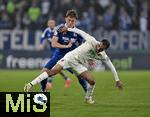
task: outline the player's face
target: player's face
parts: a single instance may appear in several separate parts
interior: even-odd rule
[[[48,22],[48,26],[53,29],[55,26],[55,21],[53,20],[49,20]]]
[[[69,16],[65,18],[66,23],[69,29],[70,28],[71,28],[75,26],[76,22],[76,18],[72,17],[69,17]]]
[[[105,44],[104,46],[102,42],[98,42],[100,43],[96,45],[96,52],[98,53],[103,51],[103,49],[104,51],[106,47]]]

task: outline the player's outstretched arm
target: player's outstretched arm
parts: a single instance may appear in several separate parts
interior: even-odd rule
[[[107,60],[104,61],[111,70],[114,76],[116,83],[116,85],[115,86],[119,89],[123,89],[123,85],[119,78],[116,70],[114,66],[108,57]]]
[[[72,28],[62,27],[60,30],[60,32],[62,32],[66,33],[68,31],[76,33],[80,35],[87,41],[96,41],[96,39],[92,36],[85,32],[77,28]]]
[[[68,28],[67,30],[78,34],[82,36],[86,41],[96,41],[96,39],[92,36],[85,32],[77,28]]]

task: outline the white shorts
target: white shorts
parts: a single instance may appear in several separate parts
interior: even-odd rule
[[[70,68],[70,67],[74,69],[75,69],[75,71],[79,74],[80,74],[88,70],[85,66],[78,62],[75,58],[75,56],[70,56],[72,55],[68,54],[66,55],[61,59],[57,62],[57,63],[63,67],[63,69]]]

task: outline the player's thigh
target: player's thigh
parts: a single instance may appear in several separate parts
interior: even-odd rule
[[[74,61],[71,63],[71,67],[76,71],[76,74],[80,75],[82,77],[90,83],[90,84],[94,82],[94,80],[91,74],[85,66],[76,61]]]

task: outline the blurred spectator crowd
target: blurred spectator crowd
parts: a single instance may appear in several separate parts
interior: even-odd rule
[[[0,29],[23,29],[38,30],[42,30],[46,28],[47,20],[50,19],[55,19],[57,24],[64,22],[64,18],[65,14],[68,9],[76,9],[79,17],[77,24],[77,26],[86,31],[91,32],[98,29],[109,30],[125,30],[129,31],[132,30],[136,30],[145,31],[150,30],[150,7],[148,7],[148,3],[150,6],[150,0],[0,0]]]

